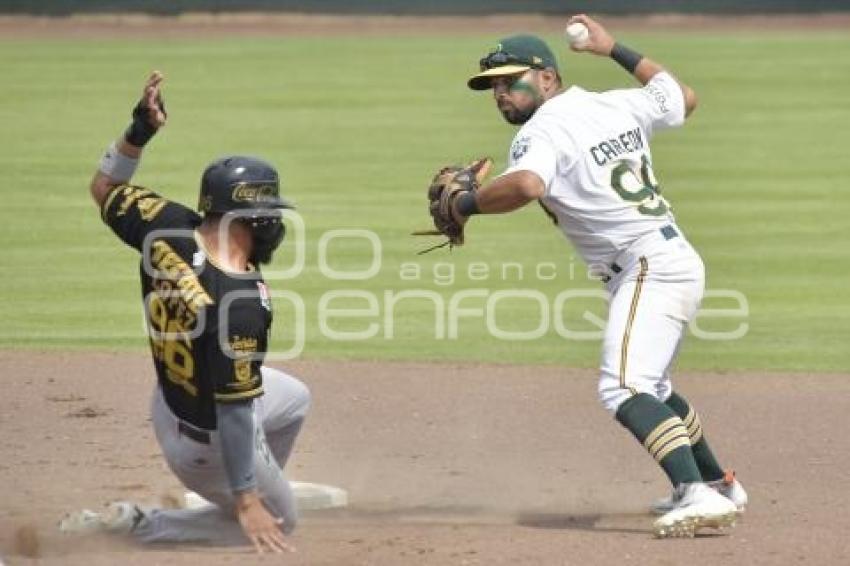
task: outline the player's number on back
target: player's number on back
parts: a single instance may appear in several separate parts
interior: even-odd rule
[[[641,159],[641,167],[638,173],[634,171],[628,162],[622,161],[613,168],[611,175],[611,185],[621,198],[631,203],[635,203],[638,211],[642,214],[650,216],[662,216],[670,210],[667,202],[660,194],[660,189],[647,156],[643,155]]]
[[[194,361],[191,350],[191,342],[177,338],[186,332],[176,319],[171,317],[163,300],[157,294],[151,294],[149,301],[149,314],[152,331],[151,338],[155,357],[165,364],[167,377],[176,384],[182,387],[192,396],[197,396],[197,388],[193,382],[194,372]]]

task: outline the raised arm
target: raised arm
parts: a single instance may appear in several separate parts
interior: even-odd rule
[[[571,45],[571,49],[577,52],[590,52],[601,56],[610,57],[636,78],[643,85],[647,85],[654,76],[665,69],[676,81],[682,90],[685,104],[685,116],[689,116],[697,105],[697,97],[692,89],[658,63],[617,42],[613,37],[601,24],[584,14],[579,14],[570,18],[567,25],[578,22],[584,24],[588,29],[589,35],[586,41]]]
[[[107,149],[90,184],[90,192],[97,206],[101,208],[109,193],[114,187],[129,181],[137,168],[143,147],[166,122],[166,113],[160,89],[164,76],[158,71],[154,71],[146,81],[141,99],[132,112],[133,120],[126,132]]]

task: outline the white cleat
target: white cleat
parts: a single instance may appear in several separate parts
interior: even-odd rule
[[[99,532],[106,532],[116,534],[127,534],[131,533],[147,520],[147,515],[137,504],[123,501],[108,503],[103,512],[97,512],[86,509],[68,514],[59,522],[59,530],[63,533],[81,535]]]
[[[748,496],[740,482],[736,479],[733,471],[728,471],[721,479],[705,483],[710,487],[734,503],[737,509],[738,513],[744,513],[748,500]],[[677,504],[679,497],[676,490],[673,490],[671,495],[657,500],[652,503],[650,507],[652,513],[658,515],[662,515],[672,510]]]
[[[737,509],[734,503],[704,483],[681,484],[677,489],[678,501],[674,508],[655,521],[653,528],[655,536],[659,538],[688,537],[693,537],[700,528],[707,527],[718,529],[734,526],[737,515]]]
[[[65,515],[58,523],[59,531],[65,534],[70,534],[81,535],[95,533],[103,530],[102,514],[87,509],[83,509]]]

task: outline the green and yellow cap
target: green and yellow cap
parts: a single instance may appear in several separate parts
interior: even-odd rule
[[[469,88],[475,90],[486,90],[491,88],[491,78],[505,76],[523,73],[532,68],[540,69],[551,68],[558,72],[558,67],[556,59],[553,53],[542,39],[533,35],[521,34],[503,38],[498,44],[496,49],[480,60],[480,66],[481,72],[472,77],[468,81]]]

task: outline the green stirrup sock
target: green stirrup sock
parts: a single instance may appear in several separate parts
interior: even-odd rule
[[[650,454],[661,466],[674,486],[684,483],[702,482],[703,480],[691,449],[688,433],[683,421],[666,405],[649,394],[641,393],[630,398],[621,404],[615,416],[617,420],[641,442]]]
[[[682,419],[688,431],[693,454],[703,478],[707,481],[719,480],[724,477],[724,471],[717,461],[708,444],[703,432],[699,416],[693,407],[685,398],[673,392],[665,403],[669,407]]]

